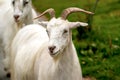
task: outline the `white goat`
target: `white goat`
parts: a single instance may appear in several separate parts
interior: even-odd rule
[[[72,12],[84,12],[89,14],[93,14],[90,12],[86,11],[82,9],[76,8],[67,8],[69,9],[65,9],[62,14],[61,17],[55,19],[54,10],[49,9],[44,12],[39,16],[41,16],[48,12],[52,15],[53,18],[48,22],[40,22],[40,24],[44,26],[46,25],[47,27],[47,33],[45,30],[39,29],[42,27],[39,25],[30,25],[20,30],[14,39],[12,45],[12,53],[11,57],[12,57],[11,61],[12,65],[12,80],[82,80],[82,75],[80,66],[76,51],[74,45],[72,41],[72,28],[75,28],[81,26],[87,26],[87,23],[79,22],[70,22],[66,20],[66,17]]]
[[[48,27],[47,28],[47,33],[49,37],[49,40],[44,47],[40,54],[41,55],[37,57],[35,65],[35,73],[38,73],[38,80],[82,80],[82,74],[81,69],[77,55],[74,45],[72,41],[72,29],[78,27],[82,26],[86,26],[88,25],[87,23],[79,22],[70,22],[67,20],[66,19],[69,14],[73,12],[84,12],[89,14],[93,14],[93,13],[86,11],[82,9],[76,8],[66,8],[62,13],[61,17],[57,18],[53,18],[47,23],[48,24],[40,22]]]
[[[2,40],[3,38],[3,43],[5,54],[4,64],[5,70],[9,72],[10,64],[10,59],[9,61],[10,55],[10,49],[11,43],[14,37],[18,30],[24,26],[25,25],[31,24],[34,23],[38,23],[38,21],[36,20],[33,21],[33,18],[37,17],[37,15],[35,11],[32,7],[31,2],[31,0],[3,0],[6,2],[3,5],[5,6],[1,8],[2,12],[1,10],[2,13],[0,17],[1,18],[0,21],[1,19],[0,23],[1,21],[1,26],[4,27],[3,37]],[[1,17],[2,15],[2,19]]]

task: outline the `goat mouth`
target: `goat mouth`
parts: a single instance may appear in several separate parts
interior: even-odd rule
[[[20,23],[20,19],[15,19],[13,20],[17,23]]]
[[[17,21],[15,18],[15,22],[19,23],[20,22],[17,18]]]
[[[59,53],[59,51],[55,51],[57,52],[50,52],[50,55],[53,56],[57,56]]]

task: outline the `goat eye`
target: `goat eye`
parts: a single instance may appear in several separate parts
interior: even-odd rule
[[[48,33],[48,30],[45,31]]]
[[[67,33],[68,31],[65,29],[63,32],[63,34]]]
[[[24,1],[23,4],[24,6],[28,4],[29,2],[28,1]]]
[[[49,37],[49,33],[47,29],[46,31]]]
[[[15,1],[12,1],[13,6],[15,3]]]

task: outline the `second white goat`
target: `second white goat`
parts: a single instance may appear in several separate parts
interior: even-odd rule
[[[4,53],[5,51],[4,55],[5,53],[4,66],[5,70],[9,73],[10,63],[10,48],[12,41],[14,37],[20,28],[21,29],[23,26],[34,23],[38,23],[38,20],[35,20],[33,21],[34,18],[38,16],[37,15],[35,11],[32,7],[32,5],[31,0],[4,0],[5,3],[3,5],[5,6],[1,8],[1,10],[5,10],[1,13],[5,12],[3,13],[5,14],[0,14],[1,15],[2,15],[3,18],[1,18],[1,23],[2,27],[4,27],[2,42],[3,40]]]

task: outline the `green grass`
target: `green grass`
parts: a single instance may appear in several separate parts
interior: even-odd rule
[[[82,67],[83,77],[88,76],[96,78],[98,80],[120,80],[120,64],[119,66],[120,60],[119,61],[120,57],[120,1],[118,0],[99,0],[99,3],[96,10],[94,17],[93,16],[92,30],[91,32],[87,32],[83,35],[78,33],[77,29],[73,30],[73,41],[76,47],[76,49],[78,53],[79,59]],[[94,4],[96,0],[56,0],[51,0],[53,1],[47,0],[41,0],[43,1],[37,0],[33,0],[33,3],[37,11],[42,12],[48,8],[52,8],[51,7],[55,9],[57,17],[60,15],[62,10],[68,7],[73,7],[73,6],[82,8],[88,10],[93,11]],[[87,15],[86,15],[82,13],[73,13],[75,14],[71,14],[68,19],[70,21],[78,21],[78,20],[82,21],[87,22]],[[82,36],[84,37],[81,37]]]

